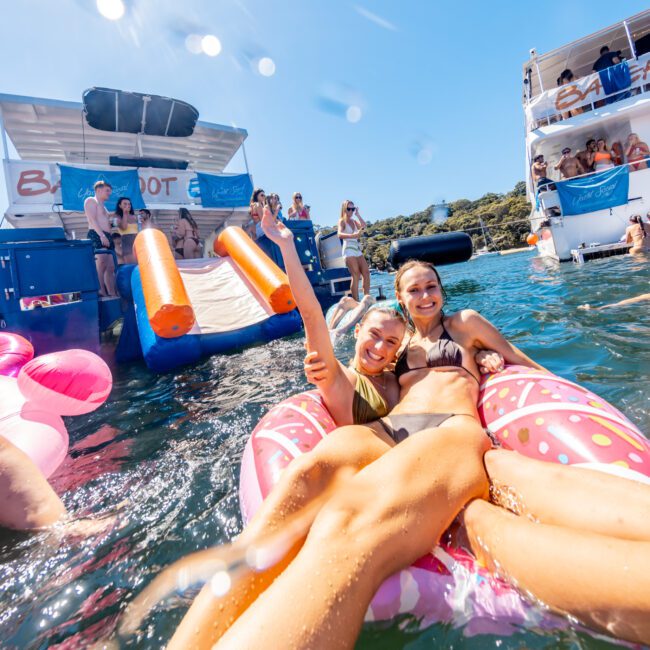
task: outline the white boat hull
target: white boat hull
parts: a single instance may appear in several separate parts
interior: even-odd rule
[[[546,218],[544,210],[553,207],[560,208],[557,192],[545,192],[540,195],[540,207],[531,214],[532,229],[539,237],[537,248],[540,256],[547,257],[560,261],[572,260],[571,250],[594,243],[609,244],[620,241],[629,223],[629,217],[636,214],[645,216],[650,209],[650,169],[636,171],[630,174],[629,203],[620,206],[580,215],[562,216]]]

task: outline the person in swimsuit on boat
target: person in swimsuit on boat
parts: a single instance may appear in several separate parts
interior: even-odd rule
[[[88,238],[92,243],[95,250],[105,249],[114,251],[114,245],[110,230],[111,230],[109,216],[105,203],[111,195],[112,187],[108,182],[99,180],[94,185],[94,197],[87,197],[84,202],[84,212],[89,224]],[[115,267],[112,255],[108,254],[97,254],[95,259],[100,289],[99,290],[100,296],[117,297],[115,279]]]
[[[179,208],[178,217],[172,236],[174,241],[174,251],[179,259],[195,259],[201,257],[201,249],[198,226],[187,208]]]
[[[594,168],[596,172],[598,172],[614,168],[615,166],[612,155],[607,146],[606,140],[603,138],[597,139],[596,148],[594,155]]]
[[[121,236],[122,256],[124,263],[131,264],[136,263],[133,247],[134,242],[138,232],[138,222],[134,212],[130,198],[126,197],[122,197],[117,202],[115,213],[118,220],[118,232]]]
[[[367,225],[352,201],[346,200],[342,202],[340,217],[338,223],[338,237],[343,240],[342,253],[351,276],[351,283],[350,290],[353,298],[359,302],[359,280],[362,279],[363,291],[364,295],[368,295],[370,291],[370,274],[367,262],[363,254],[359,238],[361,232]]]
[[[648,168],[647,161],[650,156],[650,149],[646,143],[640,140],[639,136],[635,133],[631,133],[627,138],[624,154],[627,161],[630,165],[630,170],[635,171]]]
[[[634,215],[629,218],[630,225],[626,228],[625,235],[625,242],[633,244],[628,253],[633,254],[633,255],[647,253],[650,249],[650,232],[647,230],[642,218],[640,215]]]
[[[297,192],[293,194],[292,200],[292,204],[289,208],[287,213],[288,219],[295,219],[306,220],[310,219],[309,213],[304,205],[301,193]]]
[[[247,584],[243,592],[236,588],[212,610],[224,614],[202,621],[215,632],[234,623],[219,642],[218,648],[254,648],[271,638],[279,648],[352,647],[370,602],[381,582],[428,552],[460,511],[470,549],[482,560],[558,611],[568,612],[587,624],[634,641],[650,640],[650,520],[642,515],[650,506],[650,488],[642,484],[580,468],[572,468],[525,458],[513,452],[491,449],[476,416],[478,381],[475,362],[468,352],[488,343],[510,361],[536,366],[476,313],[465,310],[446,318],[442,313],[442,292],[437,274],[430,265],[415,262],[402,267],[396,278],[397,296],[412,318],[416,331],[400,361],[400,403],[378,424],[346,426],[330,434],[354,441],[354,448],[375,459],[342,485],[316,515],[302,548],[293,548],[282,561]],[[293,481],[293,500],[301,501],[304,490],[331,477],[332,465],[325,460],[316,464],[317,449],[301,458],[302,472],[292,474],[293,462],[285,472]],[[264,517],[268,528],[278,530],[289,499],[279,503],[274,489],[247,531],[257,528]],[[271,580],[276,579],[242,615],[241,611]],[[489,504],[490,495],[500,505]]]
[[[252,194],[249,207],[250,220],[244,229],[246,230],[252,239],[256,239],[263,235],[263,232],[260,225],[263,213],[263,208],[266,202],[266,195],[263,189],[257,187]]]

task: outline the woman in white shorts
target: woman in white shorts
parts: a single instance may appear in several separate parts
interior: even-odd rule
[[[343,241],[342,253],[351,276],[351,291],[352,297],[359,302],[358,281],[362,278],[364,295],[369,295],[370,289],[370,275],[368,266],[361,249],[359,238],[361,232],[366,225],[353,201],[347,200],[342,202],[340,218],[338,224],[338,235]]]

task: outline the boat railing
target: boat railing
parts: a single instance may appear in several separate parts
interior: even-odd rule
[[[547,189],[538,190],[533,198],[533,205],[538,207],[536,211],[540,216],[534,218],[541,220],[541,221],[565,216],[563,214],[558,192],[551,183]],[[639,187],[650,181],[646,176],[650,177],[650,157],[643,161],[639,161],[624,163],[616,167],[628,166],[631,172],[645,172],[643,177],[639,176]],[[636,201],[641,200],[641,197],[631,196],[637,192],[630,185],[629,196],[629,201]],[[590,176],[599,172],[590,172],[588,173],[572,177],[572,179]],[[552,180],[556,182],[571,180],[557,178]],[[640,165],[646,165],[643,169]]]
[[[626,61],[630,73],[631,85],[606,93],[600,73],[596,72],[577,79],[571,82],[546,91],[529,100],[525,105],[527,132],[562,121],[629,97],[633,95],[650,92],[650,52],[635,59]]]

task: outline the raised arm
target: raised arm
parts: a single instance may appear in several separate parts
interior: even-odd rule
[[[305,327],[308,351],[318,351],[320,357],[328,367],[331,385],[342,378],[348,379],[344,369],[335,356],[324,314],[302,265],[295,247],[292,232],[272,215],[269,209],[265,207],[262,219],[262,228],[266,236],[279,246],[284,262],[290,285]],[[328,388],[328,386],[320,386],[319,388]]]
[[[457,325],[472,338],[474,347],[485,350],[493,350],[501,354],[507,364],[516,364],[541,369],[545,369],[531,359],[505,338],[496,327],[474,310],[462,310],[453,316]]]

